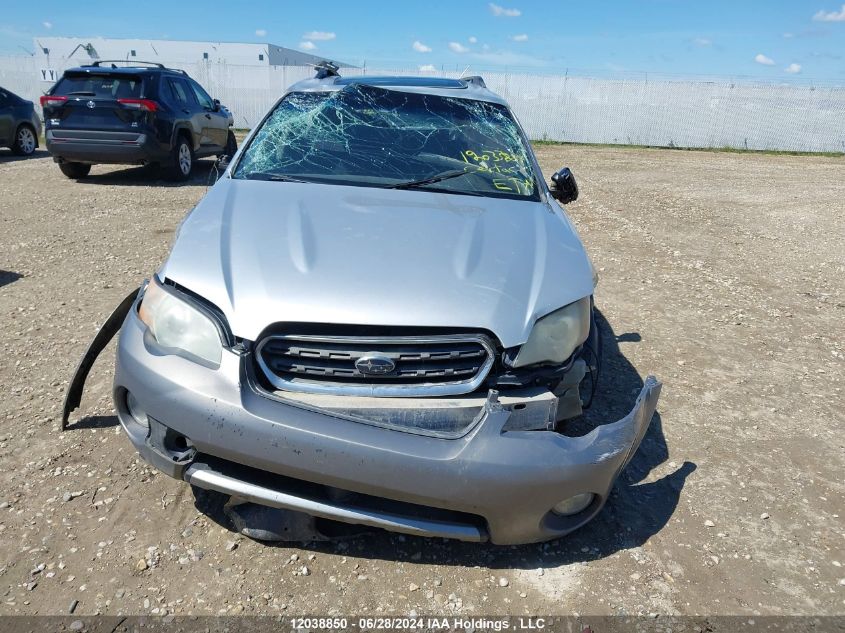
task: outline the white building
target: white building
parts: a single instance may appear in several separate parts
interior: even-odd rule
[[[196,41],[133,39],[119,39],[95,37],[34,37],[33,41],[37,58],[48,68],[55,64],[66,67],[76,63],[83,65],[98,60],[144,61],[175,65],[207,61],[215,63],[255,66],[301,66],[317,64],[326,58],[267,43],[208,42]],[[346,68],[351,65],[331,60]]]

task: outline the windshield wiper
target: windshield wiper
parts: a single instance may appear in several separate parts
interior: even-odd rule
[[[401,189],[414,188],[443,181],[449,179],[469,174],[474,172],[463,170],[450,170],[422,179],[399,183],[387,186],[386,188]]]
[[[244,175],[243,178],[253,180],[274,181],[289,182],[306,183],[308,181],[285,175],[260,172],[253,172]]]

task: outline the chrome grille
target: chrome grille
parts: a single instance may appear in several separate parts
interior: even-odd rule
[[[260,341],[256,349],[257,362],[272,385],[281,390],[342,395],[356,395],[406,397],[458,395],[474,391],[485,379],[494,361],[494,350],[487,336],[476,334],[383,337],[325,336],[306,334],[270,335]]]

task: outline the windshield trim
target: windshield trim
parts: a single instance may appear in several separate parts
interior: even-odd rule
[[[440,188],[433,186],[422,186],[406,188],[396,188],[390,185],[384,185],[352,180],[332,179],[324,177],[311,177],[307,176],[287,177],[276,180],[268,178],[249,178],[241,176],[236,177],[230,175],[230,179],[240,182],[253,182],[300,185],[327,185],[365,188],[401,192],[433,193],[440,194],[500,199],[505,199],[522,202],[537,202],[541,200],[536,197],[527,196],[498,191],[482,192]]]

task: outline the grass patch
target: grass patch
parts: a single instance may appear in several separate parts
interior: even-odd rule
[[[695,151],[721,153],[753,154],[766,155],[801,156],[815,156],[840,158],[845,157],[845,152],[818,152],[775,150],[759,150],[729,147],[715,148],[702,147],[698,148],[685,148],[668,146],[635,145],[625,144],[591,143],[561,142],[545,140],[532,140],[531,143],[536,146],[563,146],[597,148],[626,149],[638,150],[649,149],[680,151]]]

